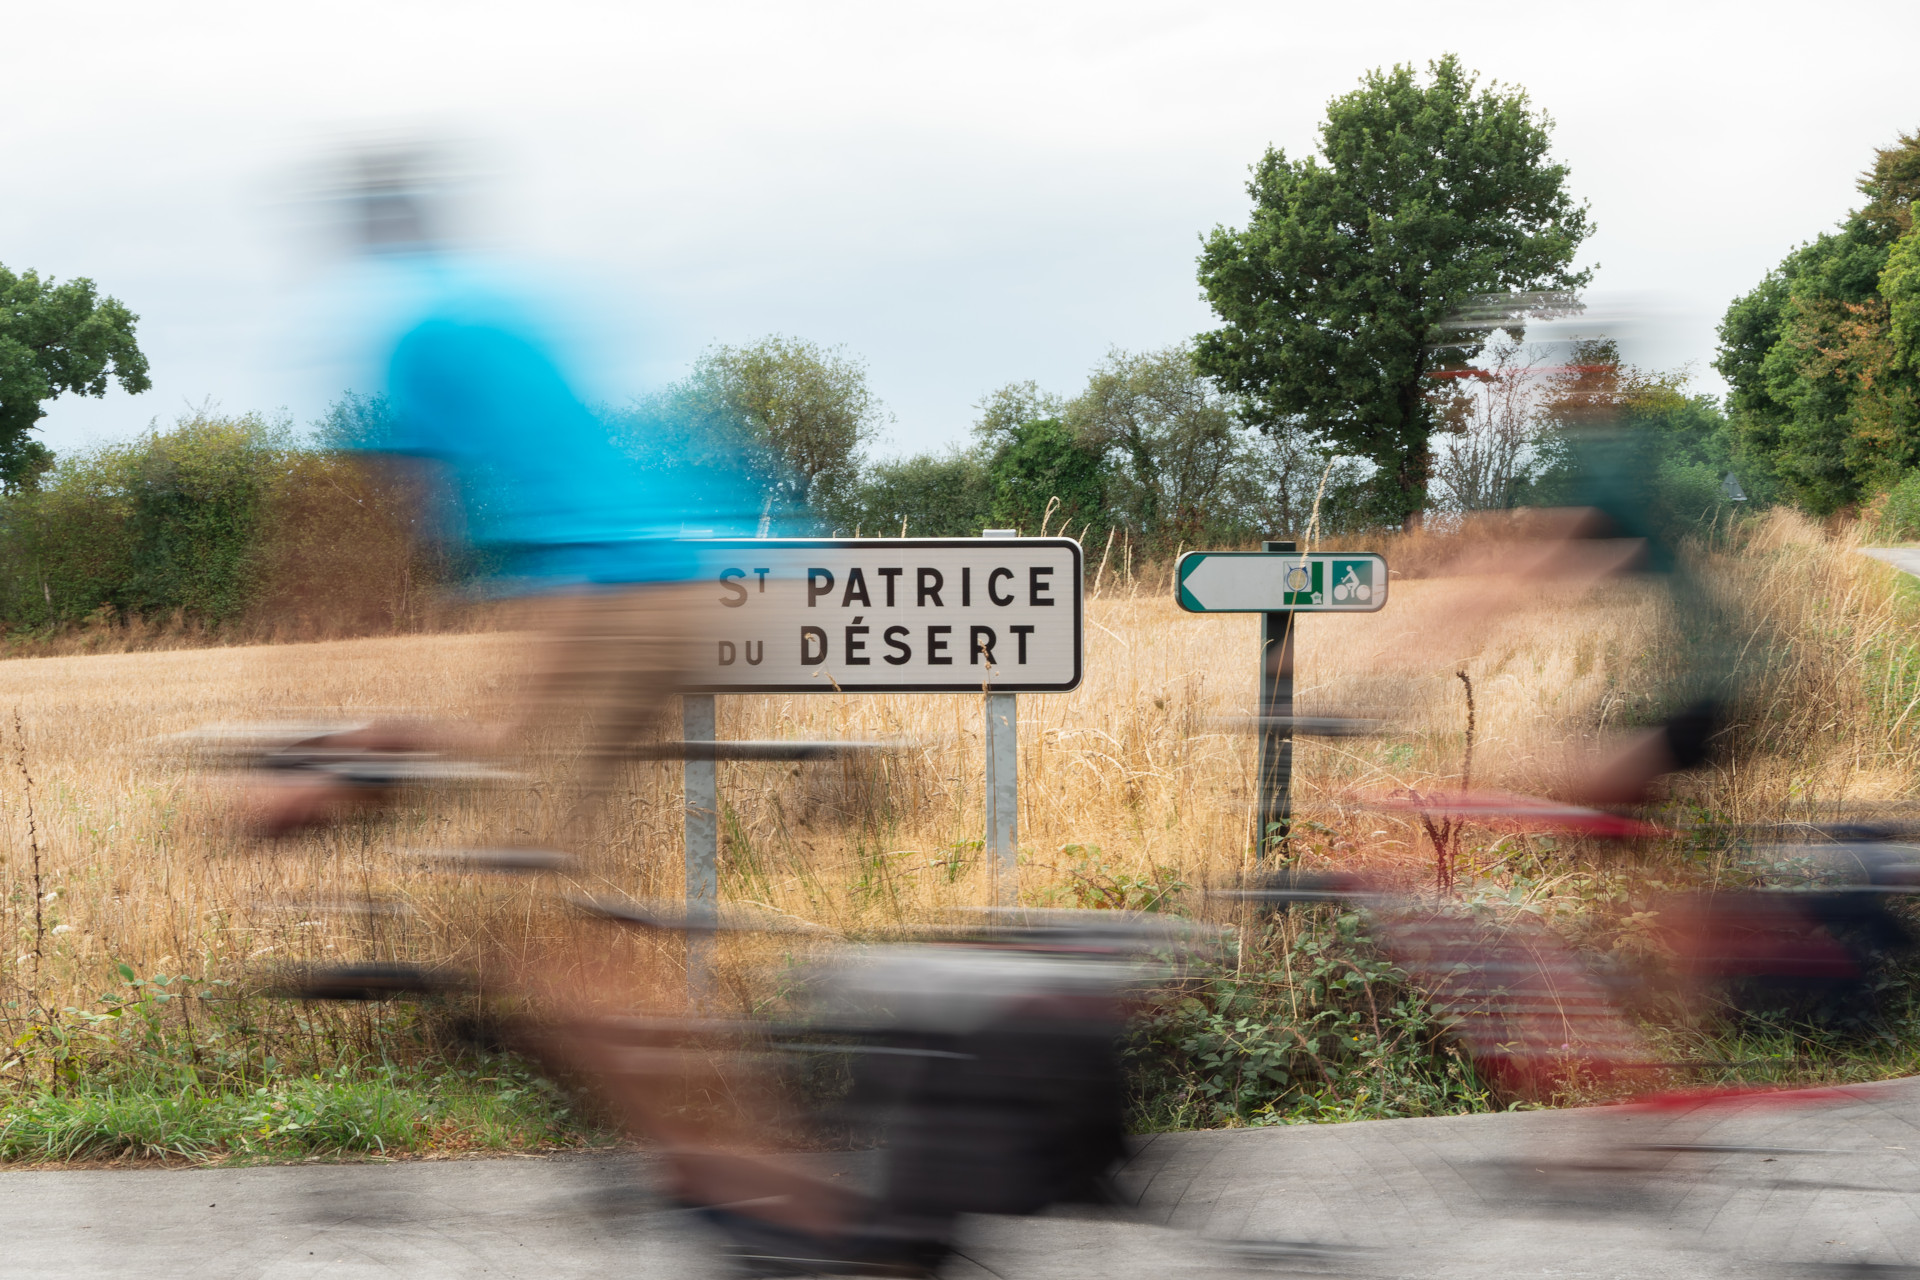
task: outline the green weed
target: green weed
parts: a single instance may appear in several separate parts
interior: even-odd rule
[[[1462,1056],[1443,1041],[1440,1027],[1406,977],[1364,941],[1360,916],[1350,912],[1329,917],[1319,913],[1302,925],[1279,921],[1260,926],[1243,948],[1239,963],[1198,971],[1172,998],[1152,1006],[1137,1022],[1128,1049],[1136,1127],[1152,1130],[1463,1113],[1489,1109],[1489,1097]]]
[[[1052,868],[1067,875],[1066,883],[1045,890],[1043,904],[1095,910],[1170,911],[1179,895],[1191,887],[1172,866],[1152,865],[1144,873],[1116,865],[1104,855],[1099,845],[1068,844],[1059,849],[1068,861]]]

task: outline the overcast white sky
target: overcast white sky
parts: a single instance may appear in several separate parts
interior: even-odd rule
[[[1710,390],[1714,324],[1730,298],[1752,286],[1790,247],[1843,217],[1873,148],[1920,126],[1920,5],[1864,2],[1466,6],[1375,0],[1371,3],[703,3],[453,0],[47,4],[4,0],[7,111],[0,132],[0,264],[92,278],[137,311],[155,388],[144,396],[54,402],[44,436],[56,449],[130,434],[210,397],[224,407],[318,415],[344,375],[301,349],[293,316],[322,268],[289,205],[299,176],[343,140],[390,132],[463,140],[492,176],[483,206],[492,239],[600,302],[602,338],[589,393],[616,400],[673,379],[705,345],[783,331],[857,353],[895,417],[889,453],[961,440],[985,391],[1018,378],[1071,392],[1109,347],[1160,347],[1208,326],[1192,273],[1199,232],[1244,221],[1246,168],[1268,144],[1309,151],[1326,102],[1373,67],[1456,52],[1485,76],[1524,86],[1557,121],[1556,148],[1597,219],[1595,305],[1637,319],[1630,355],[1662,367],[1693,360]]]

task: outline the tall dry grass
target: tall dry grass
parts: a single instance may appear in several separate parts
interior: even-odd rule
[[[211,722],[389,714],[481,718],[511,698],[533,641],[512,631],[115,655],[47,657],[0,663],[5,772],[0,782],[0,986],[9,1041],[33,1020],[93,1009],[119,970],[238,981],[276,963],[405,958],[484,966],[535,961],[577,928],[523,884],[483,884],[422,870],[414,850],[562,842],[575,757],[564,740],[533,753],[525,782],[488,792],[415,796],[394,815],[265,849],[234,831],[221,788],[167,738]],[[1428,882],[1432,855],[1413,821],[1366,807],[1366,795],[1445,783],[1457,774],[1466,730],[1460,670],[1470,674],[1477,702],[1476,782],[1536,793],[1564,779],[1571,752],[1642,714],[1633,696],[1679,655],[1661,593],[1642,583],[1530,589],[1510,613],[1489,610],[1497,581],[1427,574],[1453,549],[1434,536],[1389,545],[1389,559],[1408,570],[1379,614],[1305,618],[1299,629],[1297,705],[1302,713],[1384,717],[1394,726],[1381,738],[1301,741],[1296,756],[1297,855]],[[1023,902],[1106,905],[1233,883],[1250,870],[1255,744],[1230,722],[1255,709],[1258,618],[1182,614],[1157,576],[1109,577],[1088,607],[1086,682],[1074,693],[1020,699],[1020,891]],[[722,765],[723,894],[826,930],[740,945],[727,967],[732,997],[748,1008],[777,996],[783,965],[833,935],[872,934],[991,899],[982,856],[982,705],[978,696],[825,696],[723,697],[719,732],[730,738],[898,738],[910,747],[856,763]],[[1751,680],[1742,727],[1723,765],[1675,786],[1684,807],[1740,822],[1913,795],[1920,691],[1912,590],[1841,535],[1778,511],[1701,550],[1702,576],[1732,604]],[[585,841],[582,872],[560,888],[672,898],[682,878],[678,766],[638,764]],[[261,1026],[259,1053],[288,1053],[321,1034],[311,1018]],[[607,954],[672,969],[676,953],[606,936]],[[1469,833],[1461,877],[1492,874],[1491,833]],[[321,1030],[378,1039],[373,1020],[350,1010]]]

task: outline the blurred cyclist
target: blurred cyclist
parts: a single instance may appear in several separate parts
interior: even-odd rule
[[[591,724],[581,780],[588,796],[605,790],[618,767],[654,730],[689,669],[691,549],[679,539],[693,523],[707,534],[759,514],[743,480],[658,432],[629,453],[569,386],[529,306],[439,241],[417,156],[398,152],[363,157],[345,200],[364,267],[360,303],[375,313],[388,413],[351,445],[416,482],[438,535],[478,552],[500,594],[542,595],[546,641],[521,710],[509,723],[466,735],[405,725],[379,725],[301,745],[369,754],[368,767],[350,776],[337,769],[282,769],[255,796],[258,829],[275,836],[332,820],[348,808],[381,799],[379,757],[393,753],[496,749],[544,721]]]

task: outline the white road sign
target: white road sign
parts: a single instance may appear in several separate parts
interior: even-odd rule
[[[1059,538],[993,539],[743,539],[700,542],[701,579],[713,583],[711,617],[707,619],[692,688],[700,692],[1062,692],[1076,688],[1082,677],[1082,554],[1078,542]]]
[[[1385,606],[1388,592],[1388,571],[1383,557],[1372,553],[1192,552],[1179,559],[1176,576],[1178,604],[1191,612],[1269,612],[1273,611],[1370,612]]]

